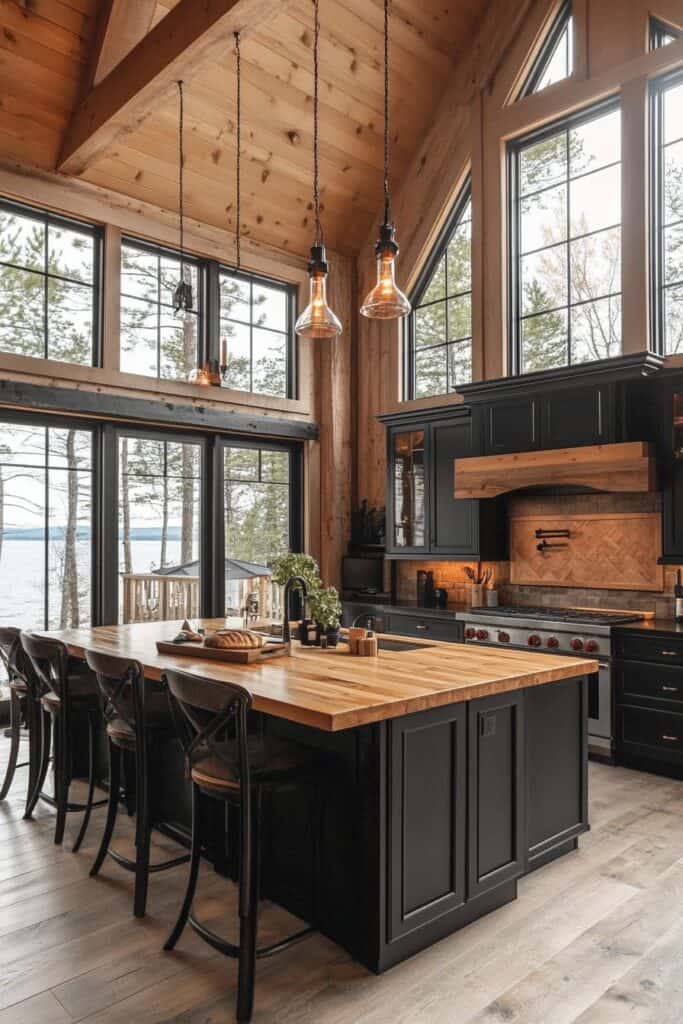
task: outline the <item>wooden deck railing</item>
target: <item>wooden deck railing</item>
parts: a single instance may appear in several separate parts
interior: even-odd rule
[[[123,603],[122,618],[123,623],[196,618],[199,614],[199,577],[161,575],[150,573],[122,573],[121,578]],[[245,607],[248,595],[254,591],[259,595],[259,619],[279,620],[281,616],[281,588],[273,583],[270,577],[265,576],[237,581],[235,607],[231,610],[238,612]]]

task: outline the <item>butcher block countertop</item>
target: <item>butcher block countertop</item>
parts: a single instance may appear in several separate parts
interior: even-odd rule
[[[211,679],[237,683],[251,692],[255,710],[331,732],[369,724],[440,706],[598,672],[598,662],[587,659],[419,639],[420,649],[381,650],[377,658],[349,656],[346,644],[329,651],[292,644],[292,655],[250,665],[219,662],[157,653],[156,641],[172,639],[180,627],[180,622],[149,623],[52,631],[47,635],[60,637],[75,657],[82,657],[85,649],[136,659],[143,664],[147,678],[159,680],[165,667],[183,669]],[[208,632],[224,627],[223,619],[199,620]],[[385,639],[410,645],[418,641],[393,635]]]

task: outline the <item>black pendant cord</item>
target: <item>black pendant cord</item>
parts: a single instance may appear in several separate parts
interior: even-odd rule
[[[320,213],[319,181],[319,47],[320,24],[319,19],[319,0],[314,0],[314,46],[313,50],[314,66],[314,99],[313,122],[313,153],[314,173],[313,192],[315,223],[315,246],[324,246],[324,241]]]
[[[235,242],[236,268],[239,272],[241,268],[241,66],[240,33],[235,31],[236,68],[236,219]]]
[[[181,283],[185,278],[184,255],[184,103],[183,80],[178,80],[179,102],[179,134],[178,138],[179,150],[179,237],[180,259],[180,275]]]
[[[391,207],[389,183],[389,6],[390,0],[384,0],[384,223],[389,225],[391,217]]]

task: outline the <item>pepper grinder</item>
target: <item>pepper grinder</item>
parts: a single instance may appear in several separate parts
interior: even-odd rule
[[[683,586],[681,578],[681,570],[680,567],[677,571],[677,581],[674,588],[675,604],[675,618],[677,622],[683,623]]]

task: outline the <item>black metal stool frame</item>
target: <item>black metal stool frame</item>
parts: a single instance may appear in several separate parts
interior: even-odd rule
[[[10,685],[10,751],[4,778],[0,787],[0,802],[8,796],[17,768],[29,767],[24,818],[29,818],[34,810],[30,803],[40,759],[41,711],[39,701],[40,685],[32,670],[30,660],[24,655],[20,637],[20,629],[16,627],[0,627],[0,661],[4,666]],[[27,762],[17,763],[23,722],[27,727],[29,748]],[[23,683],[24,693],[20,693],[12,683]]]
[[[136,807],[135,860],[127,858],[110,847],[121,797],[121,762],[123,750],[130,750],[130,745],[119,745],[109,732],[108,739],[110,774],[108,810],[102,841],[90,872],[91,877],[97,876],[107,855],[126,870],[135,873],[134,916],[144,917],[146,909],[149,875],[189,862],[191,855],[185,854],[154,865],[150,864],[150,847],[153,816],[151,802],[149,771],[150,746],[156,739],[155,732],[147,727],[145,707],[145,680],[143,667],[139,662],[86,650],[85,655],[87,664],[95,674],[104,700],[104,717],[110,723],[119,718],[136,738],[134,743]]]
[[[85,803],[69,801],[69,792],[72,779],[71,772],[73,703],[69,678],[69,655],[66,646],[55,638],[38,636],[29,631],[22,631],[21,643],[44,690],[41,702],[51,693],[58,699],[58,704],[43,704],[41,723],[41,754],[37,777],[29,802],[30,814],[40,798],[57,809],[54,840],[55,844],[62,845],[67,813],[84,812],[83,821],[71,851],[78,852],[87,831],[92,809],[105,805],[107,800],[94,801],[95,775],[95,734],[100,718],[99,701],[95,693],[82,701],[88,720],[88,795]],[[43,792],[50,759],[51,734],[54,720],[54,798]]]
[[[256,946],[260,879],[260,834],[263,785],[252,782],[248,745],[247,716],[252,704],[251,696],[247,690],[235,684],[222,682],[218,685],[187,672],[166,670],[165,680],[169,690],[169,699],[179,738],[184,748],[188,775],[191,771],[192,754],[202,746],[220,760],[224,760],[218,738],[230,725],[234,725],[239,767],[239,787],[237,791],[217,790],[192,782],[192,839],[190,869],[185,897],[176,923],[163,949],[173,950],[187,923],[214,949],[227,956],[238,959],[237,1022],[247,1022],[252,1020],[256,959],[267,957],[288,948],[317,930],[309,926],[269,946],[260,948]],[[239,914],[240,929],[239,946],[231,943],[208,928],[193,916],[191,910],[198,877],[202,848],[200,803],[202,796],[239,804],[240,832],[239,884]],[[216,701],[201,701],[197,690],[208,685],[214,687]]]

